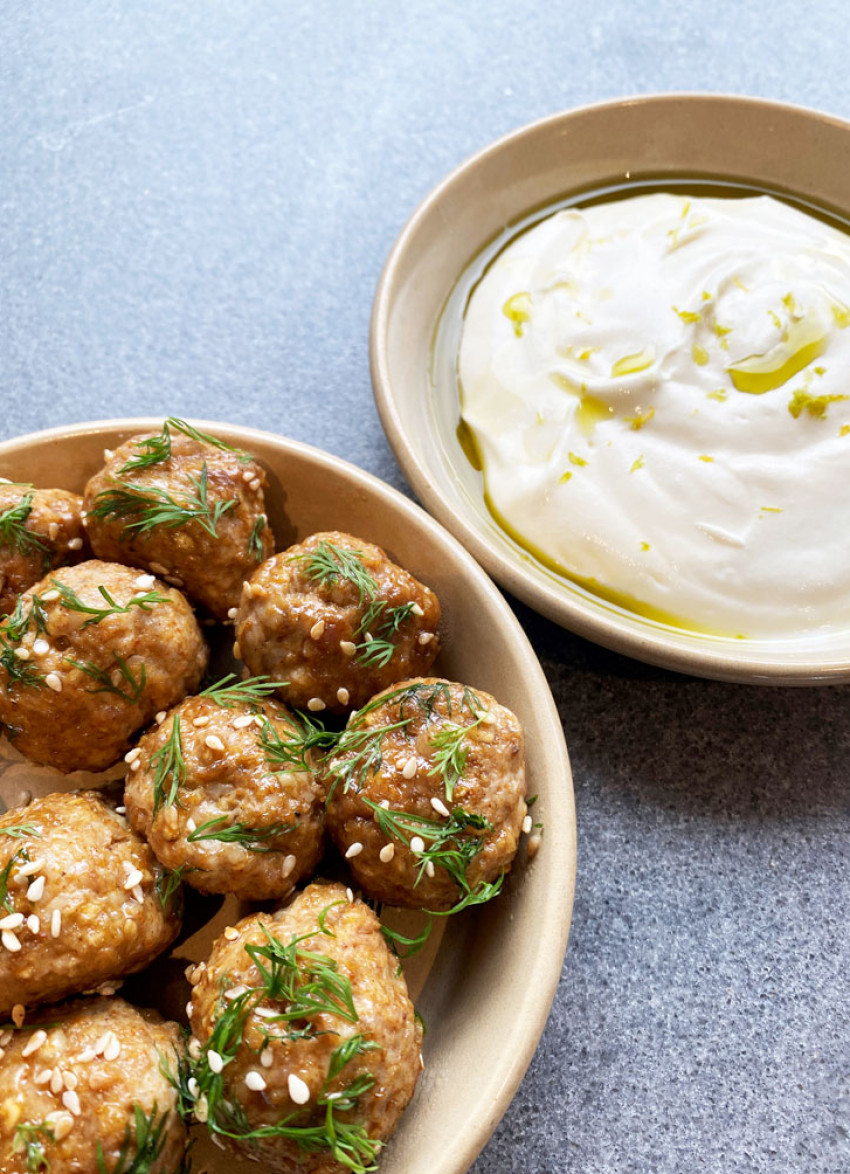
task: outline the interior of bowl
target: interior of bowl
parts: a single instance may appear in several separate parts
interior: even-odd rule
[[[526,734],[529,793],[540,795],[534,814],[545,826],[541,849],[533,862],[519,861],[498,901],[451,919],[417,1003],[428,1029],[424,1053],[427,1066],[415,1097],[379,1166],[385,1174],[464,1174],[504,1112],[535,1050],[559,979],[572,910],[576,849],[572,783],[562,729],[544,676],[527,639],[498,591],[464,550],[426,514],[383,483],[325,453],[273,435],[197,420],[197,426],[256,455],[267,468],[269,513],[279,549],[319,529],[344,529],[376,544],[436,590],[443,607],[443,649],[437,668],[442,674],[492,693],[519,716]],[[103,462],[102,453],[133,434],[160,429],[161,420],[111,421],[42,433],[0,445],[0,476],[78,490]],[[212,1172],[244,1168],[210,1149],[215,1158],[204,1163]],[[26,786],[26,768],[16,768],[16,787]]]
[[[777,640],[741,640],[676,629],[638,615],[570,583],[533,558],[498,526],[486,508],[479,483],[454,434],[458,413],[456,394],[439,366],[455,359],[434,353],[440,318],[462,275],[491,245],[531,215],[572,195],[639,180],[711,180],[752,184],[803,199],[839,216],[850,216],[850,125],[811,111],[753,99],[697,95],[667,95],[627,100],[567,112],[526,127],[486,149],[453,172],[416,210],[390,254],[376,295],[372,318],[371,361],[376,400],[388,438],[411,484],[428,509],[449,528],[501,584],[543,614],[594,641],[643,660],[703,676],[756,683],[793,684],[827,683],[850,676],[850,633]]]

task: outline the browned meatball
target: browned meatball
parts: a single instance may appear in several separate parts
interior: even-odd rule
[[[130,735],[196,688],[208,661],[208,651],[193,613],[182,593],[130,568],[94,560],[54,572],[20,597],[15,613],[0,623],[0,721],[14,734],[16,747],[29,759],[69,772],[77,769],[100,770],[112,765],[128,747]]]
[[[137,1010],[118,998],[79,1000],[48,1009],[27,1020],[22,1030],[0,1032],[0,1169],[6,1174],[28,1174],[34,1170],[56,1174],[92,1174],[96,1171],[142,1171],[152,1174],[175,1174],[186,1148],[186,1131],[177,1110],[177,1094],[165,1072],[176,1073],[181,1049],[177,1025],[163,1021],[154,1012]]]
[[[373,898],[394,905],[445,911],[459,904],[479,903],[494,893],[491,888],[511,866],[526,815],[523,733],[517,718],[490,695],[456,683],[432,678],[408,681],[377,696],[352,717],[327,768],[329,830],[362,889]]]
[[[238,602],[243,582],[274,549],[274,538],[266,519],[264,499],[265,472],[253,458],[191,427],[183,421],[168,419],[160,434],[133,437],[108,456],[106,467],[89,480],[85,490],[86,525],[92,548],[98,557],[148,569],[184,591],[222,621]]]
[[[40,580],[48,571],[68,562],[78,561],[85,542],[85,533],[81,516],[82,500],[78,495],[58,489],[34,489],[33,486],[0,481],[0,615],[13,612],[18,595]]]
[[[389,560],[379,547],[339,532],[317,533],[264,563],[245,586],[236,616],[237,653],[253,672],[289,683],[280,693],[293,707],[342,712],[362,704],[374,693],[401,679],[428,671],[439,650],[440,605],[433,592]]]
[[[105,801],[93,792],[48,795],[0,817],[0,1016],[7,1015],[16,1004],[26,1005],[57,1000],[142,969],[171,943],[180,929],[179,899],[167,901],[164,908],[159,886],[164,872],[148,846]]]
[[[414,1091],[420,1068],[421,1030],[396,960],[389,952],[376,917],[363,902],[349,900],[342,885],[311,885],[275,916],[259,914],[244,919],[215,943],[209,962],[195,969],[191,1016],[195,1114],[215,1132],[229,1131],[241,1139],[236,1147],[271,1170],[301,1174],[344,1174],[338,1147],[346,1133],[366,1168],[392,1130]],[[276,1126],[296,1136],[274,1135]],[[328,1125],[338,1128],[335,1142]]]
[[[263,900],[288,896],[299,879],[311,874],[322,854],[324,834],[324,794],[301,748],[302,728],[280,703],[265,699],[263,685],[251,682],[231,684],[226,680],[203,695],[187,699],[167,716],[164,722],[143,737],[133,755],[124,798],[130,823],[147,838],[160,861],[172,869],[184,869],[186,882],[205,893],[233,893],[244,899]],[[183,767],[175,772],[167,769],[178,748]]]

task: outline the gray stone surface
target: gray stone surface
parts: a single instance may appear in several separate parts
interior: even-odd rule
[[[829,0],[802,5],[725,0],[697,7],[665,0],[578,0],[572,3],[286,3],[282,0],[5,1],[0,78],[0,437],[71,421],[138,412],[191,414],[272,428],[343,455],[402,488],[371,401],[367,359],[369,304],[384,256],[413,206],[447,170],[487,142],[526,121],[571,105],[638,92],[688,90],[743,92],[789,100],[850,116],[845,7]],[[530,1072],[501,1127],[474,1167],[475,1174],[825,1172],[850,1168],[850,1024],[848,1020],[848,722],[845,690],[771,691],[700,682],[652,670],[595,649],[518,607],[559,701],[576,775],[580,846],[577,898],[570,947],[551,1021]]]

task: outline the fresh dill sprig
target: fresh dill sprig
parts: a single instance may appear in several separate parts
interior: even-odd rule
[[[200,692],[199,696],[208,698],[220,707],[228,709],[241,704],[249,705],[256,713],[265,699],[275,694],[277,690],[286,686],[287,682],[270,680],[267,676],[258,676],[240,680],[235,673],[230,673]]]
[[[134,446],[139,454],[125,463],[118,472],[119,476],[165,462],[171,457],[172,447],[171,430],[179,432],[194,440],[214,446],[218,449],[236,454],[242,462],[252,459],[249,455],[208,434],[199,431],[182,419],[170,417],[164,421],[162,429],[158,435],[136,442]]]
[[[165,1110],[157,1121],[157,1106],[155,1102],[150,1114],[146,1115],[138,1104],[133,1106],[134,1118],[133,1126],[127,1124],[121,1147],[114,1166],[108,1168],[100,1141],[98,1141],[96,1150],[97,1174],[150,1174],[162,1153],[168,1139],[167,1126],[171,1110]]]
[[[50,1169],[50,1164],[45,1153],[45,1142],[55,1142],[56,1139],[53,1130],[47,1120],[40,1123],[21,1123],[15,1126],[15,1135],[12,1145],[12,1152],[26,1153],[26,1168],[27,1174],[39,1174]]]
[[[125,606],[118,604],[104,585],[98,585],[98,591],[108,606],[104,608],[85,604],[74,590],[57,579],[51,579],[52,586],[59,592],[61,605],[68,610],[89,616],[80,627],[84,628],[99,623],[110,615],[128,614],[133,607],[137,607],[144,611],[149,611],[154,604],[171,602],[168,597],[156,591],[148,591],[132,597]]]
[[[31,513],[34,493],[30,488],[18,504],[9,508],[0,514],[0,547],[12,547],[25,558],[41,553],[45,566],[50,562],[50,546],[26,527],[26,522]]]
[[[361,607],[365,601],[375,599],[378,589],[378,584],[363,564],[363,552],[339,546],[322,538],[313,550],[299,555],[292,556],[291,561],[304,561],[307,576],[313,581],[325,587],[332,587],[341,579],[353,584],[358,589],[358,603]]]
[[[6,673],[8,690],[12,689],[16,686],[41,687],[44,677],[29,660],[17,656],[16,649],[32,623],[37,636],[47,631],[46,613],[41,599],[37,596],[31,597],[28,609],[25,609],[23,596],[19,596],[14,609],[11,614],[0,619],[0,664]]]
[[[146,668],[143,661],[140,666],[139,677],[135,678],[126,660],[113,651],[113,657],[115,664],[111,674],[91,661],[78,661],[68,657],[64,658],[65,662],[97,681],[98,687],[86,691],[93,694],[106,692],[117,696],[130,704],[137,704],[146,686]],[[113,681],[112,675],[118,673],[118,681]],[[121,687],[121,681],[125,682],[125,687]]]
[[[395,648],[394,639],[403,623],[413,614],[414,604],[410,602],[390,609],[386,600],[373,600],[367,609],[355,634],[364,637],[362,642],[357,645],[356,659],[361,664],[371,667],[386,667],[392,658]]]
[[[166,742],[151,758],[150,764],[154,771],[154,794],[153,815],[156,815],[160,807],[169,807],[175,803],[180,785],[185,781],[187,773],[182,748],[179,713],[173,716],[172,730]]]
[[[15,912],[13,903],[8,893],[8,886],[13,868],[18,861],[28,862],[30,858],[28,851],[25,847],[18,850],[13,854],[0,874],[0,907],[10,914]]]
[[[239,822],[229,824],[225,815],[206,821],[186,836],[188,842],[197,842],[207,840],[239,844],[249,852],[263,854],[281,850],[265,842],[282,836],[294,830],[296,825],[283,822],[278,822],[264,826],[252,826]]]
[[[42,833],[36,828],[34,824],[22,824],[4,827],[0,827],[0,836],[4,835],[14,839],[23,839],[28,837],[35,838],[42,838]]]
[[[194,521],[214,538],[218,537],[216,527],[221,517],[238,505],[235,498],[211,506],[208,494],[208,467],[204,461],[199,479],[186,474],[195,492],[184,491],[179,499],[164,489],[153,486],[143,486],[130,483],[102,491],[95,499],[91,514],[95,518],[125,520],[123,535],[146,535],[156,528],[175,529]]]
[[[299,711],[288,717],[286,724],[291,737],[282,737],[271,721],[266,720],[260,730],[259,742],[269,765],[281,767],[297,773],[312,769],[308,754],[313,749],[325,750],[337,745],[338,735],[324,727],[321,722]]]
[[[155,880],[155,890],[161,907],[166,910],[179,892],[182,882],[187,873],[199,870],[193,867],[185,865],[181,865],[174,869],[164,868]]]
[[[17,686],[40,688],[44,682],[43,675],[28,661],[21,661],[15,653],[15,649],[6,643],[2,638],[2,633],[0,633],[0,665],[6,674],[6,687],[10,692]]]
[[[248,554],[250,558],[257,562],[262,562],[264,550],[262,539],[262,534],[265,528],[267,520],[265,514],[260,514],[254,523],[248,542]]]

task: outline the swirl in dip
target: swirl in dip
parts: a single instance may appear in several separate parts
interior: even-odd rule
[[[600,595],[667,624],[727,635],[776,639],[850,624],[850,330],[850,237],[770,197],[691,199],[658,193],[556,213],[518,237],[495,258],[468,302],[459,355],[462,414],[481,458],[488,504],[500,524],[539,559]]]

